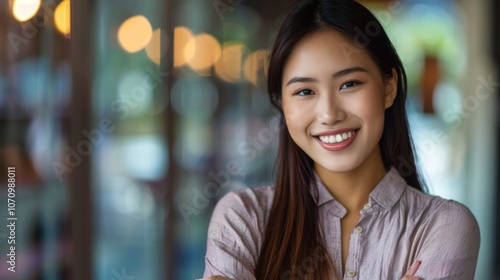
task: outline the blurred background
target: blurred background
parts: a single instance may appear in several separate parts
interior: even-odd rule
[[[288,1],[237,0],[0,0],[0,216],[0,279],[103,279],[107,280],[196,279],[203,275],[207,229],[212,210],[217,200],[229,190],[271,184],[277,137],[277,112],[270,107],[265,88],[268,53]],[[410,118],[418,152],[431,193],[465,203],[476,216],[481,228],[481,247],[476,279],[500,279],[500,207],[498,134],[500,105],[498,96],[500,81],[497,70],[500,56],[500,3],[494,0],[388,1],[363,1],[383,23],[405,64],[409,79]],[[15,167],[16,273],[9,271],[9,245],[7,180],[9,167]]]

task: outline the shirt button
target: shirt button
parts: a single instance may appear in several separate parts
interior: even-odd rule
[[[347,272],[347,276],[350,277],[354,277],[356,275],[356,271],[354,270],[348,270]]]
[[[370,203],[366,203],[368,204],[365,204],[363,208],[366,210],[370,209],[372,206]]]
[[[357,226],[355,229],[355,232],[359,234],[360,233],[364,230],[363,229],[361,226]]]

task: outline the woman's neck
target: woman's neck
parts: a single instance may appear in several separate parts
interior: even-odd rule
[[[386,172],[379,149],[377,148],[359,167],[347,172],[332,172],[316,164],[314,167],[316,172],[321,180],[333,197],[347,209],[348,213],[358,213],[368,201],[369,196],[372,191],[384,176],[385,176]]]

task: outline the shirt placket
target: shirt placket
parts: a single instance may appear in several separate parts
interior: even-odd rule
[[[363,210],[361,210],[361,215],[360,219],[352,231],[350,240],[348,257],[346,263],[346,271],[344,275],[344,280],[355,280],[360,279],[359,272],[360,262],[361,264],[362,250],[361,243],[366,236],[368,232],[366,227],[368,223],[369,215],[372,209],[371,203],[364,204]]]
[[[323,221],[330,221],[323,224],[324,228],[323,231],[325,240],[327,240],[326,245],[329,256],[336,270],[336,273],[342,275],[341,250],[341,223],[340,221],[346,212],[333,201],[332,201],[325,205],[323,215],[324,213]],[[338,279],[336,276],[334,279]]]

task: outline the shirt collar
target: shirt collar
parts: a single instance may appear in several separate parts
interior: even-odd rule
[[[330,201],[334,200],[333,196],[330,193],[326,187],[321,180],[315,170],[314,173],[314,178],[316,183],[314,186],[314,183],[310,189],[310,192],[314,200],[318,206],[320,206]]]
[[[399,200],[403,194],[407,186],[406,182],[403,177],[401,177],[396,168],[392,167],[388,173],[387,173],[370,194],[370,200],[374,200],[378,204],[385,208],[386,210],[390,210]]]
[[[390,169],[369,195],[370,199],[370,204],[374,202],[382,206],[384,209],[389,210],[398,202],[405,190],[407,183],[399,174],[396,168],[392,167]],[[330,193],[315,171],[314,173],[316,185],[310,188],[310,192],[317,205],[320,206],[330,201],[334,200],[334,198]]]

